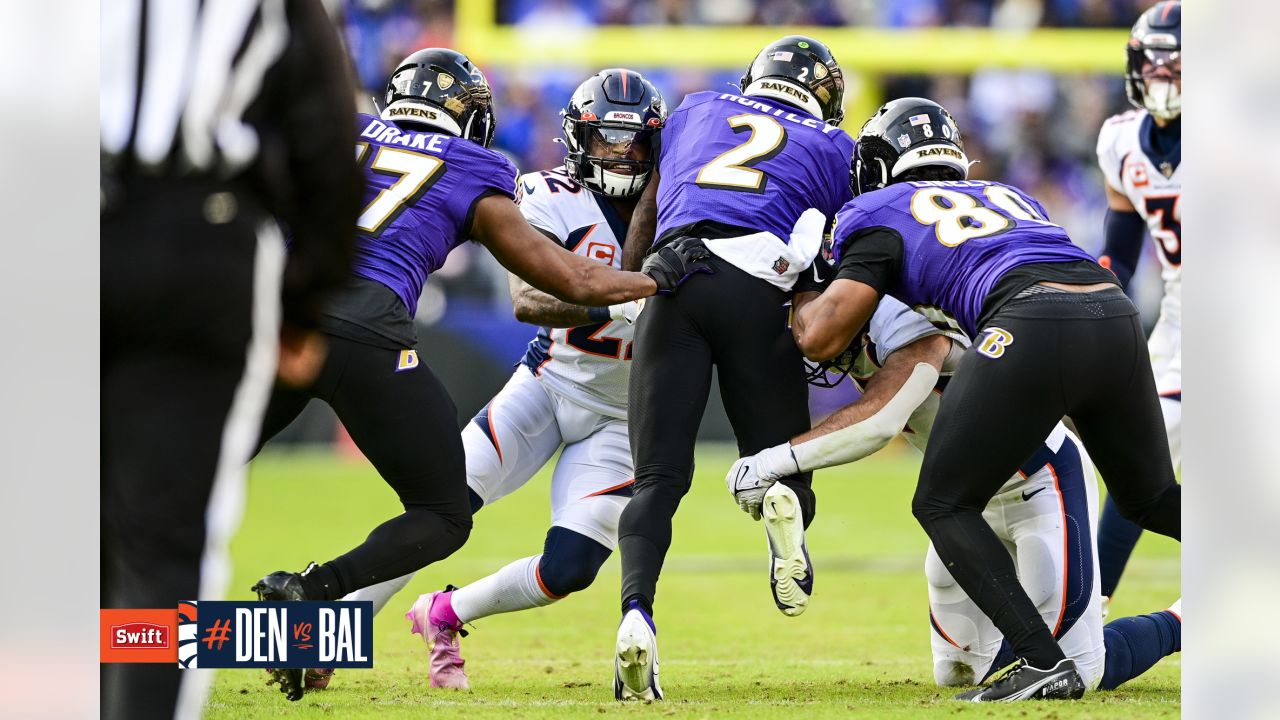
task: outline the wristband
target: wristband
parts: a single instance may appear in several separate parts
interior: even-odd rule
[[[608,307],[589,307],[587,310],[587,314],[588,320],[594,323],[603,322],[607,322],[611,320],[611,314]]]

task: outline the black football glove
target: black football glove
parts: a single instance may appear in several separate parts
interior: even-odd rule
[[[812,292],[823,292],[831,283],[834,279],[836,274],[836,268],[829,264],[820,255],[814,259],[811,267],[799,274],[793,286],[793,293]]]
[[[706,262],[713,256],[701,239],[692,237],[683,237],[665,245],[648,256],[643,264],[641,272],[654,280],[658,287],[658,294],[670,294],[690,276],[696,273],[713,273],[714,269]]]

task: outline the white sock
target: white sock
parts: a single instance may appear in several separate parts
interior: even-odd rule
[[[559,598],[550,597],[542,588],[537,575],[537,570],[541,554],[512,562],[495,573],[474,582],[453,592],[451,603],[454,611],[461,621],[470,622],[487,616],[549,605]]]
[[[373,601],[373,612],[375,616],[385,607],[393,595],[405,587],[415,574],[411,573],[404,576],[366,587],[348,594],[341,599],[345,601]]]

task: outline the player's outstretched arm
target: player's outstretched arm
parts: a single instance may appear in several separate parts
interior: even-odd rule
[[[631,271],[640,271],[645,256],[655,241],[657,221],[657,197],[660,180],[659,170],[655,167],[652,171],[652,177],[639,198],[632,214],[623,248],[623,269]]]
[[[912,342],[890,355],[882,368],[871,378],[859,400],[837,411],[816,427],[787,443],[763,450],[755,455],[740,459],[732,466],[726,479],[729,489],[742,509],[757,518],[763,497],[769,486],[782,477],[853,462],[880,450],[903,429],[914,410],[927,399],[937,382],[940,371],[952,348],[953,341],[944,335],[931,335]]]
[[[822,293],[800,293],[793,301],[792,327],[795,340],[799,348],[808,359],[819,362],[833,359],[846,349],[860,328],[866,324],[879,302],[879,293],[871,286],[855,280],[838,278]]]
[[[500,195],[490,195],[477,203],[470,235],[488,248],[502,265],[534,287],[567,302],[581,305],[606,306],[650,296],[663,289],[653,278],[641,273],[620,271],[566,250],[537,231],[529,224],[511,199]]]
[[[522,322],[553,328],[571,328],[598,322],[617,320],[633,324],[642,310],[643,300],[634,300],[605,307],[589,307],[564,302],[533,287],[512,273],[509,277],[509,287],[516,319]]]

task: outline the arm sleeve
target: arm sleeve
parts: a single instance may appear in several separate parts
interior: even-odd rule
[[[258,176],[268,210],[289,228],[292,237],[282,290],[284,324],[301,328],[316,326],[325,296],[349,275],[355,239],[355,223],[359,213],[363,181],[354,153],[356,108],[346,55],[336,31],[319,0],[297,0],[286,5],[291,36],[280,62],[267,74],[259,99],[246,113],[261,129],[262,150]]]
[[[870,286],[883,296],[893,284],[901,269],[903,253],[903,239],[897,231],[882,225],[856,230],[844,243],[844,251],[840,260],[836,278],[854,280]]]
[[[792,446],[791,450],[800,471],[804,472],[854,462],[882,449],[905,426],[913,411],[928,398],[938,379],[938,371],[927,363],[917,363],[901,388],[878,412],[862,421],[814,439]]]
[[[1140,256],[1146,226],[1139,213],[1120,211],[1108,208],[1105,215],[1104,226],[1105,247],[1100,259],[1103,265],[1111,269],[1123,287],[1127,287],[1136,269]]]

